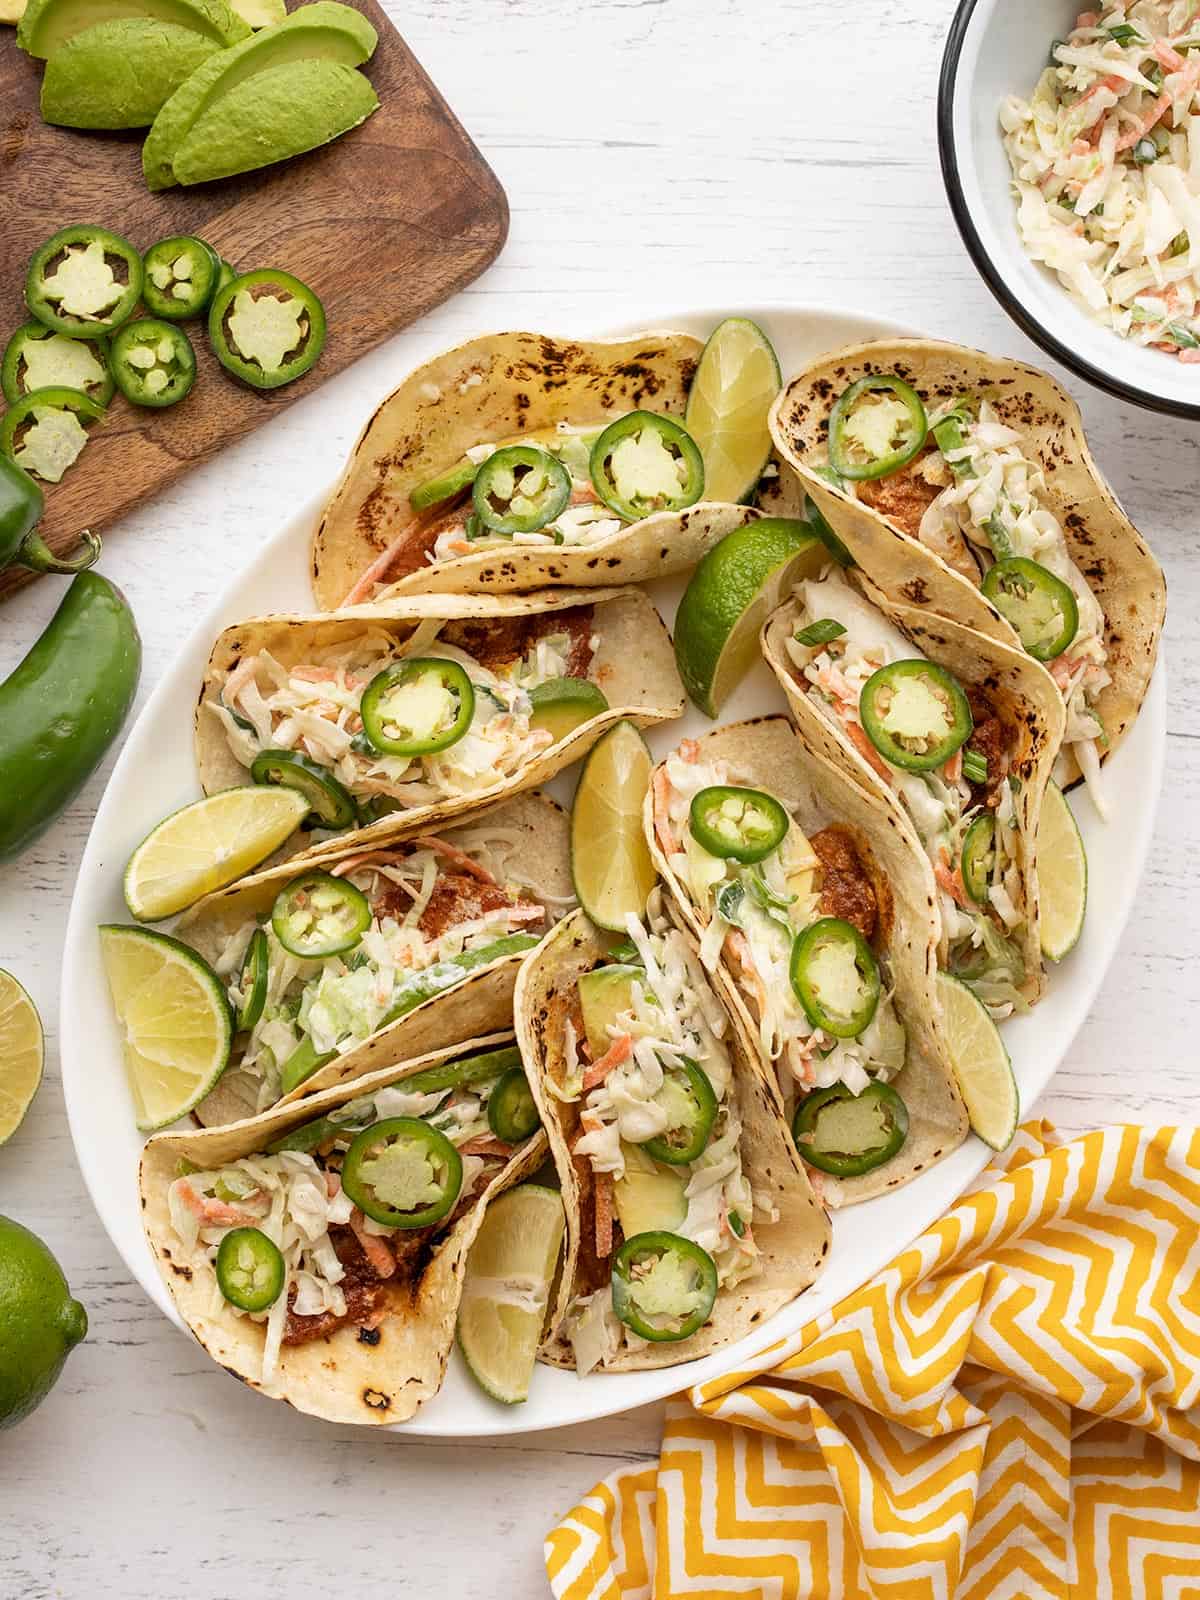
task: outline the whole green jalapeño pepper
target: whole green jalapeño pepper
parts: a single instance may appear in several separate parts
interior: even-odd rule
[[[572,490],[570,476],[561,462],[548,452],[533,445],[517,445],[499,449],[480,466],[473,481],[472,498],[475,511],[484,527],[494,534],[509,535],[535,532],[555,520],[569,506]]]
[[[812,1025],[835,1037],[856,1038],[872,1022],[880,999],[881,981],[877,959],[858,928],[838,918],[828,917],[819,919],[798,935],[791,951],[789,974],[792,987]]]
[[[213,352],[226,371],[253,387],[266,390],[289,384],[310,370],[322,352],[326,336],[326,318],[321,302],[309,287],[285,271],[266,269],[243,274],[217,289],[209,309],[208,332]]]
[[[338,830],[353,826],[358,821],[355,800],[329,770],[299,752],[286,749],[268,749],[260,752],[253,760],[250,770],[253,783],[260,785],[275,785],[291,788],[309,800],[310,810],[306,825],[313,821],[321,827]]]
[[[686,1165],[698,1159],[708,1144],[718,1111],[718,1103],[710,1081],[700,1066],[690,1058],[682,1057],[677,1065],[664,1067],[664,1083],[655,1100],[666,1109],[671,1120],[664,1132],[646,1141],[643,1147],[650,1156],[669,1165]]]
[[[26,303],[32,315],[50,329],[74,338],[96,339],[109,334],[129,318],[141,297],[143,282],[142,256],[127,240],[98,226],[82,225],[61,229],[35,252],[28,269],[25,292]]]
[[[637,1234],[623,1243],[613,1259],[611,1278],[612,1305],[616,1316],[638,1336],[651,1342],[678,1342],[691,1336],[709,1319],[719,1286],[717,1267],[711,1256],[696,1242],[671,1232],[654,1230]],[[666,1308],[672,1296],[676,1303]]]
[[[452,1211],[460,1195],[463,1173],[462,1158],[444,1134],[418,1118],[395,1117],[374,1124],[355,1136],[343,1161],[341,1176],[344,1191],[365,1215],[382,1224],[405,1229],[427,1227],[440,1221]]]
[[[475,697],[471,682],[462,665],[447,659],[411,657],[392,664],[376,675],[364,691],[360,705],[364,731],[371,745],[382,754],[409,757],[436,753],[451,747],[468,732],[474,712]]]
[[[942,766],[967,741],[974,729],[968,700],[960,684],[949,672],[927,660],[906,658],[881,667],[868,679],[861,690],[859,710],[862,726],[876,749],[892,765],[908,772],[927,772]]]
[[[634,522],[657,512],[681,510],[701,500],[705,478],[702,454],[690,435],[677,423],[664,416],[641,410],[630,413],[609,425],[596,440],[590,454],[590,475],[599,498],[625,522]]]
[[[851,385],[838,399],[831,414],[829,432],[829,462],[834,471],[842,478],[852,482],[871,481],[898,471],[914,459],[924,447],[928,432],[928,424],[922,400],[910,386],[893,373],[865,376]],[[888,407],[892,418],[881,446],[877,448],[874,439],[869,445],[863,442],[864,427],[856,431],[855,419],[869,409],[885,405],[889,399],[900,404]],[[882,401],[873,398],[880,395],[886,398]]]
[[[872,1171],[896,1156],[907,1138],[909,1118],[906,1105],[894,1088],[882,1081],[874,1081],[857,1096],[842,1082],[809,1094],[798,1105],[793,1122],[793,1139],[804,1162],[836,1177],[856,1177]]]
[[[99,557],[101,546],[99,539],[86,530],[80,536],[84,547],[76,556],[55,556],[36,529],[44,510],[44,498],[41,488],[31,477],[5,455],[0,455],[0,570],[10,565],[18,565],[40,573],[74,574],[90,568]]]
[[[141,646],[132,614],[120,591],[101,575],[89,572],[76,576],[44,633],[0,687],[0,862],[14,858],[49,826],[91,775],[121,728],[133,700],[140,672]]]
[[[696,842],[713,856],[746,864],[762,861],[780,845],[789,828],[789,818],[782,804],[770,794],[750,788],[723,785],[705,788],[693,796],[688,822]]]
[[[272,929],[284,950],[303,959],[321,959],[346,952],[357,946],[371,922],[370,905],[362,892],[346,880],[320,870],[313,870],[294,879],[281,890],[274,903],[271,915]]]
[[[981,590],[1017,633],[1023,647],[1032,658],[1043,662],[1053,660],[1068,648],[1078,632],[1078,607],[1075,595],[1067,584],[1038,562],[1023,557],[1010,557],[992,564],[984,576]]]
[[[265,1312],[278,1298],[284,1286],[285,1266],[282,1254],[273,1241],[258,1228],[246,1226],[230,1230],[221,1240],[216,1257],[216,1273],[218,1285],[225,1300],[239,1309],[252,1313]]]

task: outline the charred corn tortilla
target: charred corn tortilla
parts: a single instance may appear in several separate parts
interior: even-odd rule
[[[209,703],[220,700],[225,682],[243,659],[265,651],[285,668],[306,665],[371,633],[387,635],[397,650],[422,656],[436,640],[439,627],[449,622],[481,630],[504,627],[521,618],[544,618],[578,607],[591,608],[590,626],[593,645],[586,677],[604,692],[608,707],[523,763],[517,771],[465,793],[391,813],[355,832],[355,847],[412,837],[455,817],[539,785],[580,758],[608,728],[626,717],[643,727],[681,715],[685,701],[668,633],[653,605],[639,589],[616,590],[560,590],[525,596],[416,596],[401,598],[384,607],[362,607],[331,614],[274,616],[250,620],[226,629],[216,642],[205,673],[196,714],[196,754],[201,784],[207,794],[248,780],[247,768],[234,754],[225,729]],[[345,837],[331,836],[294,858],[292,864],[323,859],[343,849]]]
[[[179,1313],[200,1344],[219,1365],[254,1389],[327,1421],[376,1425],[406,1421],[440,1388],[450,1353],[468,1253],[490,1199],[531,1174],[545,1158],[546,1142],[541,1133],[529,1140],[450,1225],[431,1229],[426,1247],[405,1255],[383,1291],[386,1313],[368,1342],[359,1338],[359,1327],[350,1325],[304,1343],[282,1347],[273,1377],[263,1380],[264,1325],[237,1314],[220,1296],[212,1267],[195,1252],[190,1260],[174,1231],[166,1196],[182,1161],[206,1170],[259,1152],[300,1126],[334,1111],[350,1100],[399,1083],[418,1072],[464,1056],[499,1049],[513,1042],[507,1031],[413,1058],[394,1058],[367,1077],[227,1127],[181,1134],[163,1133],[149,1141],[142,1154],[139,1180],[144,1231]]]
[[[964,396],[989,401],[999,420],[1021,434],[1023,452],[1040,468],[1046,483],[1040,499],[1063,527],[1069,553],[1103,608],[1110,683],[1096,701],[1112,753],[1130,728],[1144,699],[1154,669],[1167,594],[1161,568],[1097,468],[1087,443],[1077,405],[1051,377],[1031,366],[948,343],[911,339],[870,342],[836,351],[807,367],[790,382],[772,410],[771,425],[775,446],[857,562],[889,597],[915,608],[958,621],[1008,646],[1017,643],[1015,632],[968,579],[904,531],[897,520],[872,507],[851,483],[836,488],[816,470],[826,462],[830,413],[837,399],[852,383],[869,374],[896,374],[916,390],[928,410]],[[1068,782],[1080,775],[1072,756]]]
[[[501,957],[477,969],[321,1067],[278,1103],[286,1105],[375,1072],[382,1063],[417,1056],[511,1025],[512,997],[521,954]],[[438,837],[452,848],[460,848],[482,829],[512,836],[512,845],[505,853],[506,877],[545,905],[547,923],[573,898],[567,816],[553,800],[539,793],[528,793],[487,810],[456,829],[439,830]],[[291,859],[206,898],[183,916],[173,932],[215,967],[232,937],[268,917],[279,892],[302,871]],[[195,1113],[205,1126],[216,1126],[255,1115],[259,1078],[239,1066],[239,1054]],[[362,852],[358,844],[350,843],[321,862],[324,869],[335,871]]]
[[[754,1222],[754,1238],[760,1252],[760,1273],[718,1293],[708,1322],[688,1339],[623,1351],[600,1369],[607,1372],[656,1369],[694,1360],[736,1341],[795,1298],[816,1279],[829,1250],[831,1227],[799,1160],[771,1088],[734,1030],[728,1039],[733,1058],[732,1095],[742,1123],[741,1160],[756,1195],[776,1208],[777,1220]],[[585,1199],[571,1147],[580,1127],[581,1102],[560,1099],[565,1073],[564,1027],[576,998],[579,976],[602,964],[611,942],[578,911],[558,925],[523,965],[516,992],[516,1027],[528,1078],[539,1107],[561,1183],[567,1222],[566,1254],[545,1343],[538,1359],[551,1366],[574,1367],[572,1346],[562,1333],[562,1321],[576,1292]]]
[[[1022,947],[1029,986],[1026,998],[1031,1004],[1041,995],[1044,979],[1039,930],[1036,842],[1042,799],[1060,747],[1064,716],[1062,700],[1047,671],[1020,650],[921,608],[888,597],[856,569],[847,580],[927,658],[951,672],[961,685],[984,694],[995,707],[1010,741],[1011,775],[1020,782],[1014,801],[1017,826],[1016,853],[1025,894]],[[762,634],[763,654],[784,691],[802,742],[848,775],[861,790],[875,798],[924,859],[925,850],[913,824],[892,788],[841,731],[815,707],[802,684],[785,646],[799,625],[800,609],[794,598],[769,617]],[[931,556],[919,549],[913,553],[914,564]]]
[[[730,782],[762,790],[779,798],[807,838],[831,826],[848,829],[875,892],[879,923],[872,943],[878,957],[886,962],[907,1044],[905,1066],[891,1081],[909,1111],[909,1132],[899,1153],[873,1171],[850,1179],[819,1174],[818,1187],[827,1204],[838,1208],[899,1187],[956,1149],[967,1136],[967,1117],[950,1064],[935,988],[940,930],[935,905],[935,887],[927,859],[905,823],[847,779],[843,767],[832,765],[805,745],[784,717],[767,717],[722,727],[695,742],[697,763],[727,762]],[[724,954],[712,977],[749,1053],[773,1081],[776,1067],[761,1052],[759,1015],[752,989],[739,981]],[[709,918],[664,853],[655,822],[653,784],[646,805],[646,831],[655,864],[685,925],[697,940],[703,938]]]
[[[641,582],[689,569],[722,536],[759,515],[750,508],[702,501],[684,511],[657,513],[592,542],[546,549],[511,543],[431,564],[415,555],[436,512],[414,513],[408,498],[413,491],[458,465],[468,451],[482,444],[512,444],[560,427],[600,428],[635,408],[681,418],[704,343],[688,334],[652,332],[621,340],[567,341],[532,332],[507,332],[477,338],[418,367],[379,407],[358,441],[315,535],[312,554],[313,591],[320,608],[343,606],[358,581],[389,552],[411,571],[393,582],[383,573],[377,600],[410,593],[514,593],[549,587],[606,585]]]

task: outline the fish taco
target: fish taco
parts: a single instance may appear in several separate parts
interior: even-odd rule
[[[699,954],[744,1038],[778,1092],[800,1154],[817,1171],[813,1181],[829,1205],[849,1204],[901,1185],[955,1149],[967,1135],[967,1119],[951,1066],[935,991],[939,930],[929,870],[909,831],[836,768],[807,748],[782,716],[728,725],[682,745],[654,770],[645,821],[656,867],[699,946]]]
[[[806,743],[848,773],[907,832],[933,873],[942,926],[942,965],[969,985],[996,1020],[1034,1004],[1044,987],[1036,867],[1037,830],[1043,797],[1061,741],[1065,718],[1062,699],[1045,669],[1020,651],[919,607],[888,599],[858,572],[848,575],[832,563],[822,575],[800,582],[790,599],[769,618],[763,633],[764,654],[787,696],[799,732]]]
[[[626,717],[643,726],[681,714],[683,694],[666,628],[651,602],[635,589],[555,592],[520,597],[418,596],[397,600],[388,607],[309,616],[276,616],[251,620],[224,630],[212,651],[197,709],[196,744],[200,778],[206,794],[252,780],[286,783],[311,797],[317,832],[304,860],[343,848],[337,829],[359,828],[356,846],[411,836],[453,816],[539,785],[583,755],[607,728]]]
[[[746,506],[704,502],[704,460],[681,422],[703,342],[682,333],[647,333],[627,339],[577,342],[512,331],[477,338],[418,367],[377,410],[360,438],[318,528],[313,547],[313,586],[318,605],[328,610],[408,593],[513,593],[561,585],[577,587],[640,582],[686,570],[723,536],[758,515]]]
[[[314,869],[289,860],[206,898],[183,917],[174,932],[208,962],[223,984],[237,1028],[231,1063],[196,1113],[206,1126],[236,1120],[370,1073],[383,1061],[417,1055],[509,1024],[517,967],[550,926],[573,905],[567,816],[555,802],[540,793],[522,794],[458,826],[398,842],[360,847],[355,842]]]
[[[836,351],[803,370],[780,397],[772,414],[772,433],[780,453],[801,477],[814,505],[853,556],[888,595],[966,624],[1006,644],[1019,644],[1048,667],[1066,705],[1066,726],[1057,777],[1064,786],[1082,775],[1103,816],[1100,766],[1133,724],[1150,682],[1165,612],[1165,583],[1159,565],[1093,462],[1076,405],[1052,378],[1030,366],[947,343],[912,339],[873,342]],[[914,571],[914,541],[934,558]]]
[[[521,1049],[560,1176],[567,1222],[566,1254],[541,1360],[588,1374],[675,1366],[730,1344],[799,1295],[816,1278],[829,1248],[830,1228],[788,1134],[771,1087],[745,1049],[700,964],[693,942],[665,913],[655,889],[643,920],[630,916],[628,948],[620,949],[579,911],[563,921],[526,962],[517,985],[516,1020]]]
[[[140,1186],[144,1230],[178,1311],[199,1342],[220,1365],[255,1389],[325,1420],[374,1424],[405,1421],[440,1388],[451,1348],[468,1252],[491,1199],[537,1169],[547,1150],[510,1031],[385,1066],[368,1077],[228,1127],[155,1136],[142,1151]]]

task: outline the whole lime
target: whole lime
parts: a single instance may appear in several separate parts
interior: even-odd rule
[[[86,1309],[71,1296],[68,1284],[54,1255],[34,1233],[7,1217],[0,1216],[0,1428],[10,1427],[34,1411],[55,1385],[68,1353],[86,1335],[88,1323]]]

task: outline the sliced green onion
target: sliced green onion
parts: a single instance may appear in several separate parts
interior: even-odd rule
[[[1151,164],[1159,158],[1159,151],[1153,140],[1148,137],[1143,137],[1133,146],[1132,158],[1135,163],[1141,165]]]
[[[727,1216],[727,1220],[730,1228],[736,1237],[740,1238],[744,1237],[745,1231],[745,1224],[737,1211],[730,1211]]]
[[[971,783],[978,784],[985,783],[988,778],[988,762],[986,757],[977,751],[968,750],[964,752],[962,769],[964,777]]]
[[[1105,30],[1114,41],[1121,45],[1137,44],[1145,46],[1147,42],[1133,25],[1125,22],[1113,25]]]
[[[1169,258],[1174,258],[1188,253],[1190,246],[1189,236],[1187,230],[1182,230],[1170,243],[1167,254]]]
[[[831,618],[823,618],[796,632],[794,636],[796,642],[807,647],[811,647],[825,644],[845,634],[846,630],[842,624]]]

